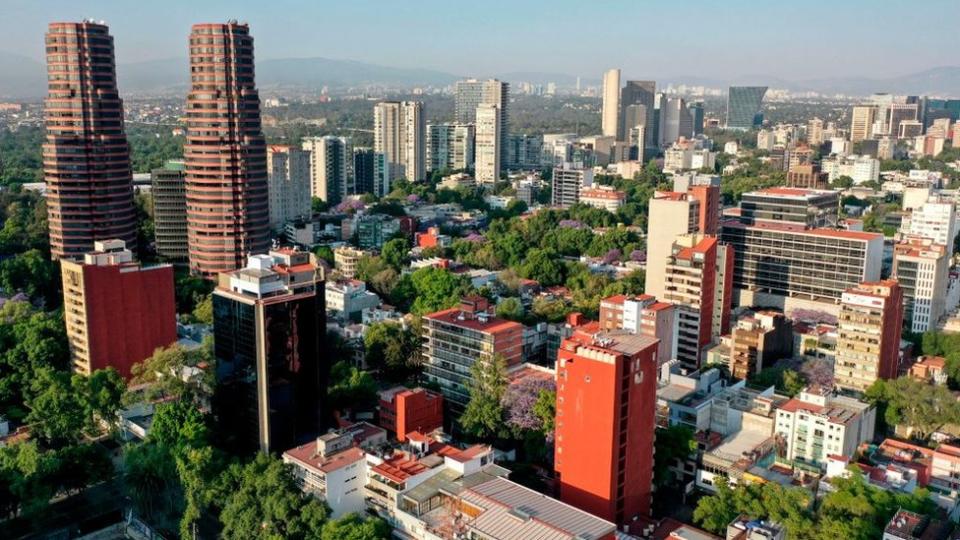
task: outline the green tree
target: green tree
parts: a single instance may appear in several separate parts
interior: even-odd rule
[[[152,400],[171,397],[196,402],[209,396],[213,387],[213,371],[209,364],[212,363],[212,339],[208,338],[199,349],[189,350],[178,344],[156,349],[153,355],[142,362],[135,364],[131,369],[131,386],[139,387],[134,395],[127,396],[127,402],[143,399]],[[206,369],[201,371],[200,375],[183,377],[190,369],[198,369],[203,363],[207,364]]]
[[[377,400],[378,385],[369,372],[360,370],[346,361],[340,361],[331,368],[330,379],[331,383],[327,393],[330,407],[336,410],[347,408],[366,410],[375,407]]]
[[[507,297],[496,305],[496,315],[498,317],[513,321],[522,321],[524,317],[524,308],[519,298],[513,297]]]
[[[27,413],[24,404],[31,394],[30,389],[40,370],[66,370],[69,363],[69,353],[62,312],[41,312],[26,302],[9,301],[0,310],[0,414],[17,421],[22,420]]]
[[[694,522],[698,524],[708,531],[718,534],[725,531],[728,524],[741,514],[734,497],[734,490],[729,487],[725,479],[721,478],[715,482],[715,494],[701,498],[698,502],[693,515]]]
[[[522,276],[539,282],[543,286],[552,286],[562,284],[565,279],[565,269],[562,263],[558,259],[558,254],[554,251],[550,249],[533,249],[528,252],[524,262],[519,266],[519,271]]]
[[[671,469],[675,464],[676,460],[684,460],[696,453],[696,443],[693,437],[693,431],[685,426],[679,425],[657,429],[655,435],[655,450],[654,483],[659,490],[677,485],[677,481]]]
[[[385,242],[381,251],[381,258],[391,267],[398,272],[406,265],[410,248],[410,242],[405,238],[395,238]]]
[[[320,540],[386,540],[390,538],[391,530],[388,524],[382,519],[375,517],[363,518],[356,514],[350,513],[335,520],[331,520],[324,524]]]
[[[394,322],[385,321],[371,324],[364,335],[365,361],[367,365],[380,370],[385,378],[391,381],[399,382],[418,375],[421,369],[419,352],[421,345],[420,333],[418,325],[413,325],[406,327]]]
[[[845,175],[841,175],[836,178],[832,181],[830,185],[832,189],[839,190],[847,189],[851,188],[854,184],[853,179],[849,176]]]
[[[137,229],[137,252],[141,261],[152,260],[155,258],[154,244],[155,240],[154,209],[153,196],[149,193],[136,192],[134,199],[136,211]]]
[[[288,465],[275,458],[259,452],[252,461],[244,465],[238,464],[231,465],[221,480],[218,497],[223,504],[220,516],[223,537],[239,540],[266,540],[322,538],[323,525],[327,520],[328,511],[323,503],[300,492]]]
[[[86,433],[92,435],[101,431],[100,422],[113,423],[121,404],[121,398],[124,392],[124,381],[114,369],[97,370],[88,377],[80,374],[71,375],[66,372],[43,368],[36,373],[36,377],[31,386],[31,396],[27,403],[29,410],[26,419],[32,426],[33,433],[49,446],[56,447],[79,442]]]
[[[477,359],[470,368],[471,377],[468,383],[468,388],[470,399],[461,417],[460,422],[464,432],[479,439],[485,439],[501,435],[505,427],[502,400],[507,388],[506,362],[503,356],[496,353],[491,360]]]
[[[9,293],[21,291],[35,301],[44,300],[50,307],[59,305],[60,276],[59,267],[48,259],[40,250],[32,249],[15,256],[0,261],[0,289]]]
[[[129,497],[138,516],[154,526],[166,530],[175,530],[183,510],[183,493],[178,474],[176,461],[169,449],[158,444],[140,444],[125,447],[123,455],[123,484],[125,494]]]
[[[466,278],[452,273],[444,269],[429,267],[417,270],[403,277],[397,287],[407,289],[404,283],[408,281],[414,296],[410,305],[410,312],[416,315],[423,315],[452,307],[458,304],[461,298],[470,291],[470,285]],[[410,298],[403,299],[409,303]]]
[[[533,407],[533,412],[542,423],[542,432],[545,434],[552,434],[555,428],[556,406],[556,390],[541,390],[538,395]]]
[[[200,324],[211,325],[213,324],[213,315],[212,294],[208,294],[201,300],[197,303],[192,313],[193,319]]]
[[[88,424],[88,418],[83,396],[79,394],[71,383],[71,375],[66,372],[44,368],[37,371],[31,386],[31,395],[26,404],[29,410],[25,420],[31,425],[33,434],[47,445],[57,447],[77,442],[82,438],[84,429]]]
[[[866,540],[882,537],[885,526],[900,508],[923,514],[932,514],[937,510],[926,489],[920,489],[911,494],[903,494],[876,488],[868,484],[858,470],[851,468],[850,476],[845,478],[835,478],[831,482],[834,489],[825,496],[819,508],[819,526],[823,527],[824,532],[818,537],[825,540],[838,537],[828,537],[825,533],[836,534],[842,532],[845,538],[856,540]]]
[[[213,291],[214,285],[212,281],[199,277],[190,275],[188,270],[179,268],[175,270],[175,297],[177,313],[192,313],[198,303]]]
[[[178,449],[186,446],[200,448],[209,442],[209,432],[202,414],[193,403],[182,400],[176,400],[171,402],[160,404],[156,408],[148,437],[148,441],[170,449]]]
[[[907,376],[893,380],[878,380],[866,391],[866,398],[878,406],[878,410],[883,410],[883,418],[888,425],[893,426],[900,424],[912,428],[914,437],[923,441],[938,428],[944,424],[960,421],[960,406],[953,395],[946,387],[930,385]]]
[[[331,247],[327,245],[321,245],[313,248],[313,253],[316,255],[318,259],[325,261],[332,267],[335,262],[335,258],[334,253]]]

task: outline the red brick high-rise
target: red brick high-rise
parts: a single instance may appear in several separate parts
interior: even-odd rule
[[[187,131],[185,144],[187,213],[190,268],[192,272],[209,277],[243,267],[248,255],[265,253],[269,246],[269,220],[266,145],[261,128],[260,102],[254,79],[253,41],[247,25],[233,22],[224,23],[193,25],[189,40],[191,87],[187,100],[186,117]]]
[[[561,501],[619,525],[632,524],[635,517],[649,515],[652,487],[656,406],[658,340],[623,330],[605,331],[579,329],[563,342],[558,352],[557,381],[555,464]]]
[[[74,371],[87,375],[98,369],[113,367],[125,378],[130,378],[132,366],[150,357],[157,348],[172,345],[177,339],[173,268],[169,265],[142,266],[133,260],[133,255],[119,239],[95,242],[95,250],[86,253],[82,261],[63,260],[61,267],[64,301],[64,318]]]
[[[106,25],[86,21],[78,23],[50,23],[45,41],[48,71],[48,96],[45,101],[46,140],[43,146],[43,169],[47,187],[47,200],[51,254],[54,259],[77,259],[93,249],[95,240],[122,239],[131,249],[136,243],[136,222],[129,149],[124,130],[123,105],[117,90],[113,40]]]

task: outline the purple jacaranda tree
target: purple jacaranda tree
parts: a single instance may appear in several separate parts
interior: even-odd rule
[[[617,249],[610,249],[603,258],[602,261],[603,264],[611,264],[614,262],[619,261],[622,255],[621,250]]]
[[[582,222],[572,219],[564,219],[559,221],[558,226],[564,228],[573,228],[578,229],[586,227]]]
[[[834,381],[834,369],[831,361],[819,359],[812,359],[803,363],[798,370],[804,377],[810,386],[818,386],[824,388],[832,388]]]
[[[340,203],[334,208],[335,212],[340,213],[354,214],[358,211],[363,210],[367,207],[362,201],[354,199],[349,199]]]
[[[528,378],[510,385],[505,394],[502,401],[507,417],[507,422],[511,427],[523,430],[542,430],[543,424],[541,420],[534,412],[534,406],[542,390],[555,391],[556,385],[552,379]]]
[[[810,309],[796,308],[791,311],[789,315],[791,319],[808,322],[823,323],[833,325],[837,324],[837,317],[828,313],[823,311]]]
[[[633,261],[642,262],[646,260],[646,255],[645,251],[639,250],[633,250],[630,254],[630,259]]]

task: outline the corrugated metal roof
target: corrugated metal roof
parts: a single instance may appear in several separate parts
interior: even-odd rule
[[[498,540],[586,540],[600,538],[616,531],[615,525],[542,494],[502,478],[495,478],[461,492],[461,497],[466,501],[486,510],[468,525],[482,533]]]

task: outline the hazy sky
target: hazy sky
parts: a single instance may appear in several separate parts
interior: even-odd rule
[[[557,72],[598,78],[605,68],[622,67],[626,76],[659,78],[686,75],[710,77],[763,74],[792,80],[836,76],[888,77],[939,66],[960,64],[954,44],[960,12],[959,0],[812,0],[784,2],[777,0],[467,0],[318,0],[297,2],[285,0],[0,0],[0,50],[42,59],[45,24],[54,20],[104,19],[112,28],[120,63],[185,56],[190,24],[238,19],[251,23],[258,58],[323,56],[395,66],[438,69],[460,75],[487,75],[517,71]]]

